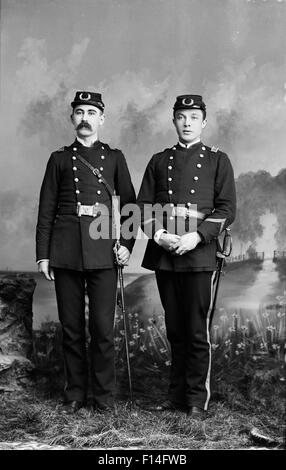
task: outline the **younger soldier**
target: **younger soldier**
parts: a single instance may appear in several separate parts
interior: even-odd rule
[[[209,333],[209,320],[213,297],[213,283],[216,267],[217,238],[224,229],[234,221],[236,202],[233,170],[228,156],[216,148],[211,148],[201,142],[201,134],[206,125],[206,107],[200,95],[182,95],[177,97],[173,110],[173,122],[180,141],[174,146],[154,155],[149,162],[144,175],[137,202],[140,207],[142,216],[142,228],[149,238],[142,266],[155,271],[158,288],[165,315],[167,336],[171,346],[172,359],[169,392],[169,399],[151,408],[158,411],[169,409],[187,409],[188,414],[193,417],[202,417],[207,409],[210,397],[211,347]]]

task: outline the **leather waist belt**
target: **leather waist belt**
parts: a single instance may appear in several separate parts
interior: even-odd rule
[[[205,214],[201,212],[197,211],[193,209],[189,209],[185,207],[173,207],[172,210],[172,216],[184,217],[185,219],[190,218],[204,219],[205,218]]]
[[[84,215],[88,216],[95,217],[100,213],[102,212],[97,205],[86,205],[78,204],[77,207],[74,203],[74,205],[63,207],[59,207],[57,213],[57,215],[76,215],[80,217],[80,216]]]
[[[69,206],[63,206],[58,208],[57,213],[57,215],[76,215],[77,213],[77,209],[76,204],[73,204]]]

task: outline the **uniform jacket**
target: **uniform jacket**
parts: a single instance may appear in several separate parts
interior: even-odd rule
[[[82,156],[94,167],[98,168],[108,183],[120,198],[120,206],[130,203],[136,203],[135,193],[125,159],[121,151],[116,149],[112,149],[106,144],[97,141],[93,147],[86,147],[76,140],[71,146],[65,147],[52,153],[48,162],[40,193],[38,220],[36,234],[36,259],[50,259],[50,266],[77,270],[110,268],[114,266],[114,257],[113,248],[116,235],[110,231],[110,237],[94,239],[93,233],[93,226],[94,218],[86,215],[77,216],[77,203],[85,205],[103,204],[109,209],[106,217],[111,230],[112,225],[111,199],[103,183],[75,156],[75,152]],[[128,240],[121,236],[120,243],[131,251],[134,243],[134,238]]]
[[[141,211],[141,227],[149,238],[142,266],[148,269],[154,270],[158,269],[180,271],[211,271],[216,269],[217,240],[219,235],[235,218],[236,203],[235,184],[232,166],[227,155],[217,149],[209,147],[200,142],[187,149],[183,148],[179,144],[154,155],[149,162],[146,169],[138,196],[137,202]],[[155,232],[163,227],[171,233],[180,234],[196,231],[201,235],[202,240],[195,249],[181,256],[169,253],[157,244],[153,239]],[[150,207],[157,203],[166,207],[162,215]],[[176,215],[179,207],[184,207],[184,215],[188,207],[188,218]]]

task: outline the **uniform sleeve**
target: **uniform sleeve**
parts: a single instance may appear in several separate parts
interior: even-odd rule
[[[141,185],[138,196],[137,201],[138,206],[140,210],[141,218],[141,228],[144,232],[149,238],[153,238],[155,234],[158,230],[165,230],[161,220],[156,217],[156,213],[161,215],[160,211],[155,211],[156,207],[155,203],[156,197],[156,155],[154,155],[149,162],[146,168]]]
[[[203,243],[208,243],[213,239],[218,237],[220,233],[234,221],[236,210],[236,196],[234,176],[232,165],[227,155],[222,153],[219,157],[215,181],[214,196],[214,207],[213,211],[199,226],[197,231],[201,235]]]
[[[131,179],[130,173],[124,156],[122,152],[118,151],[117,169],[115,181],[115,189],[116,193],[120,198],[120,230],[120,244],[126,247],[131,253],[135,242],[138,229],[137,218],[127,210],[127,205],[132,204],[134,210],[136,203],[136,194]],[[129,224],[130,217],[132,217],[132,225]],[[126,210],[124,212],[124,206]]]
[[[36,229],[36,260],[48,259],[50,254],[50,245],[52,230],[58,206],[59,182],[59,171],[56,159],[56,155],[52,154],[47,164],[45,173],[40,192],[38,215],[38,219]]]

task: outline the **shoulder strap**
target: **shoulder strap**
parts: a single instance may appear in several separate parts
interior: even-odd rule
[[[103,183],[107,191],[111,198],[115,195],[115,192],[103,176],[98,169],[94,167],[88,162],[79,154],[76,152],[75,154],[80,161],[91,170],[94,175],[98,178],[99,182]]]

